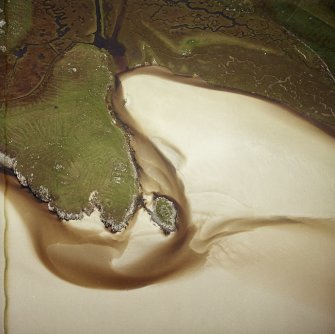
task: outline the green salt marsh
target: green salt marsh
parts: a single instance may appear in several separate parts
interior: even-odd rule
[[[136,171],[130,156],[127,137],[107,109],[106,96],[114,83],[112,73],[113,64],[108,54],[92,46],[82,44],[75,47],[64,56],[54,67],[52,75],[43,92],[34,103],[17,106],[8,104],[6,112],[1,112],[0,135],[1,140],[0,147],[1,151],[18,160],[15,169],[21,179],[22,183],[28,185],[37,196],[50,202],[50,206],[56,209],[61,217],[70,218],[79,217],[83,210],[91,212],[94,206],[100,207],[105,225],[116,231],[124,227],[128,215],[137,195]]]

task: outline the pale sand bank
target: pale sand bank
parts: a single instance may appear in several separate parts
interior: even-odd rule
[[[210,251],[205,265],[192,274],[134,290],[125,291],[83,288],[66,282],[48,271],[36,255],[39,251],[35,246],[44,247],[45,256],[57,269],[72,263],[74,269],[85,266],[97,271],[105,269],[105,262],[112,261],[115,268],[121,271],[133,266],[149,252],[154,252],[172,236],[166,238],[151,224],[147,215],[141,212],[126,234],[111,235],[103,230],[95,215],[86,222],[73,222],[64,226],[52,218],[45,205],[38,203],[11,182],[7,192],[8,234],[10,259],[8,275],[10,299],[8,317],[10,333],[62,333],[92,333],[97,332],[142,333],[332,333],[335,329],[335,273],[334,212],[335,169],[334,140],[313,127],[275,106],[239,95],[186,86],[152,76],[137,75],[126,78],[123,82],[129,112],[141,128],[174,165],[185,187],[186,195],[191,205],[192,220],[199,228],[191,243],[194,250],[201,253],[203,247]],[[257,221],[239,220],[239,218],[260,216],[266,218],[270,215],[306,216],[315,219],[303,224],[274,224],[256,229]],[[110,242],[118,242],[120,247],[110,247]],[[50,232],[56,237],[50,243]]]
[[[227,333],[331,333],[334,329],[334,280],[335,250],[333,229],[301,225],[294,225],[264,228],[224,238],[213,246],[212,255],[205,266],[191,275],[138,289],[126,291],[83,288],[60,279],[48,270],[37,257],[27,229],[33,221],[37,219],[36,226],[47,224],[49,211],[40,207],[39,214],[26,208],[33,205],[29,202],[19,214],[12,204],[7,202],[7,210],[9,221],[9,249],[10,259],[8,276],[9,282],[9,309],[8,313],[9,333],[23,334],[40,332],[47,333],[92,333],[98,331],[124,333],[218,333],[223,331]],[[90,265],[94,262],[102,263],[104,254],[110,251],[109,247],[93,249],[94,244],[87,238],[87,244],[71,245],[56,243],[45,250],[57,266],[57,260],[66,262],[66,257],[75,257],[74,267],[82,265]],[[151,240],[150,248],[158,238],[152,226],[145,219],[139,220],[125,259],[135,260],[139,250]],[[11,186],[8,190],[8,197],[18,199],[16,191]],[[97,225],[91,229],[92,239],[99,230]],[[83,230],[76,237],[87,236]],[[40,239],[44,236],[43,226],[41,229]],[[29,196],[23,194],[24,201]]]
[[[139,127],[168,159],[173,163],[185,187],[186,194],[191,204],[194,221],[203,216],[207,223],[209,218],[215,220],[255,216],[270,216],[318,217],[326,218],[335,216],[335,140],[326,134],[277,105],[258,99],[234,93],[217,91],[178,83],[148,75],[138,75],[123,79],[124,93],[129,113]]]

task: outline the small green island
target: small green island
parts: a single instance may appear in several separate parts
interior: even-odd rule
[[[177,214],[177,210],[176,206],[172,201],[167,198],[163,196],[156,195],[153,201],[153,210],[148,210],[150,214],[152,219],[164,232],[168,234],[168,233],[176,231],[178,224],[177,226],[178,219]]]

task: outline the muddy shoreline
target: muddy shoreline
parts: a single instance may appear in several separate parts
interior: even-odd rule
[[[49,213],[46,204],[42,204],[39,200],[29,195],[29,190],[24,189],[15,182],[11,176],[6,176],[14,194],[11,199],[24,218],[26,212],[30,212],[29,216],[34,217],[39,216],[43,212],[43,223],[38,223],[35,218],[26,220],[28,231],[38,256],[44,265],[57,276],[78,285],[101,289],[133,289],[167,280],[191,272],[196,268],[201,268],[205,264],[213,245],[222,238],[266,226],[272,226],[287,225],[290,221],[294,224],[300,222],[299,218],[291,219],[274,217],[256,219],[228,220],[216,226],[209,236],[199,238],[202,229],[202,225],[193,221],[190,205],[185,192],[185,186],[172,162],[167,159],[162,152],[144,133],[126,109],[125,104],[126,97],[123,92],[122,85],[119,83],[111,101],[122,126],[129,135],[129,140],[138,172],[143,197],[147,198],[154,194],[161,194],[173,200],[177,204],[179,218],[178,231],[166,236],[150,222],[150,216],[140,209],[132,218],[127,229],[120,233],[112,234],[105,230],[101,223],[96,222],[92,231],[87,226],[80,230],[81,221],[61,222],[57,216]],[[66,261],[61,257],[51,260],[46,249],[55,244],[78,245],[92,244],[104,248],[101,254],[105,254],[101,258],[109,257],[112,261],[101,262],[97,268],[92,269],[92,264],[73,267],[74,258]],[[145,249],[142,256],[131,266],[126,266],[120,269],[113,269],[113,257],[120,258],[125,254],[129,244],[139,242],[131,236],[138,226],[141,231],[144,220],[149,223],[154,232],[153,239],[157,240],[155,247],[147,254]],[[178,81],[173,75],[157,68],[143,68],[120,77],[123,80],[137,74],[147,74],[159,78]],[[178,151],[178,147],[166,146],[170,143],[163,144],[177,154],[183,164],[186,159],[182,151]],[[201,81],[188,78],[183,78],[182,83],[194,83],[201,86]],[[86,256],[84,251],[78,258],[79,262]],[[99,220],[92,216],[92,220]],[[89,241],[85,240],[90,235]]]

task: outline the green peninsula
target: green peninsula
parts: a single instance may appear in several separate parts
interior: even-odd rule
[[[14,168],[22,184],[28,186],[41,199],[49,202],[49,206],[63,218],[69,219],[81,217],[83,211],[90,213],[95,206],[101,210],[101,217],[107,228],[117,231],[124,227],[136,199],[138,188],[135,169],[129,151],[128,139],[111,113],[112,107],[108,102],[109,90],[114,89],[113,64],[108,53],[89,45],[79,44],[66,53],[54,66],[51,76],[39,97],[32,103],[7,103],[6,109],[2,108],[0,128],[0,150],[16,160]]]

